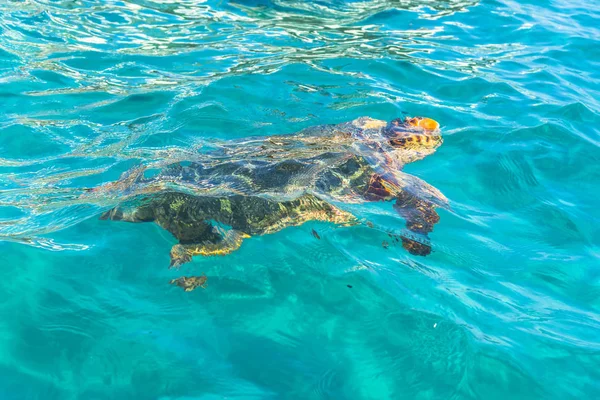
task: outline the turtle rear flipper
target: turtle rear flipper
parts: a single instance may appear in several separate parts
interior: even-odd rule
[[[243,240],[250,237],[250,236],[242,232],[234,230],[229,230],[222,233],[219,239],[215,241],[209,240],[198,243],[181,243],[177,244],[171,249],[170,256],[171,260],[170,264],[170,268],[177,268],[183,264],[191,261],[192,257],[198,255],[207,256],[226,255],[240,248]]]

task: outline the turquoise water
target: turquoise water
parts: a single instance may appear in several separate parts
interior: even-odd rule
[[[0,3],[0,339],[0,399],[20,399],[589,399],[600,397],[600,49],[600,4],[575,0],[540,1],[410,0],[406,1],[160,0],[8,0]],[[315,222],[245,241],[240,250],[226,257],[197,258],[177,271],[167,269],[173,237],[155,225],[99,221],[97,215],[118,203],[126,193],[83,201],[84,189],[114,181],[133,167],[192,156],[204,141],[294,132],[309,126],[347,121],[363,115],[389,120],[404,113],[432,117],[441,123],[445,141],[435,154],[405,169],[439,189],[451,202],[431,236],[434,253],[426,257],[411,256],[399,246],[381,247],[388,235],[364,226],[341,227]],[[388,203],[358,206],[358,212],[391,230],[404,226]],[[176,276],[207,274],[209,287],[188,293],[167,283]]]

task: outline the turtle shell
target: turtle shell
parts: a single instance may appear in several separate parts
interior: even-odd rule
[[[362,117],[353,121],[336,125],[322,125],[305,129],[296,134],[265,137],[258,137],[212,144],[213,150],[200,154],[194,162],[172,164],[165,167],[159,174],[147,179],[140,177],[135,183],[139,192],[174,190],[200,196],[225,196],[236,195],[259,196],[279,201],[294,199],[307,192],[345,202],[357,202],[389,199],[398,190],[410,185],[412,180],[401,172],[403,164],[416,158],[413,149],[395,148],[390,139],[397,140],[397,135],[398,124]],[[416,122],[412,119],[405,124],[408,130],[413,129]]]

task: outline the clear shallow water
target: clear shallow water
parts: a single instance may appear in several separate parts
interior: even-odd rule
[[[600,213],[597,208],[600,191],[600,77],[599,6],[575,1],[533,2],[487,1],[321,2],[65,1],[10,1],[0,4],[0,236],[0,371],[0,392],[3,399],[239,399],[558,398],[591,398],[600,396]],[[85,189],[115,180],[134,166],[184,158],[211,138],[226,139],[294,132],[308,126],[346,121],[364,115],[388,120],[404,112],[440,120],[446,141],[435,154],[405,169],[441,190],[452,204],[432,233],[433,255],[418,259],[396,246],[381,248],[386,235],[363,227],[340,228],[316,222],[246,241],[239,251],[227,257],[196,259],[178,272],[167,269],[173,238],[155,225],[100,222],[96,216],[119,201],[124,193],[80,201]],[[177,276],[203,273],[209,275],[208,289],[186,293],[166,283]],[[403,225],[383,203],[360,210],[391,230]],[[321,241],[310,236],[311,228],[319,231]]]

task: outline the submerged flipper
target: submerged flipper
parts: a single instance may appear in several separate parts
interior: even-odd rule
[[[399,182],[388,179],[388,177],[377,174],[372,174],[364,194],[364,198],[369,201],[384,201],[395,200],[394,209],[405,219],[407,229],[411,234],[401,235],[402,244],[404,248],[412,254],[425,256],[431,253],[431,246],[429,240],[428,233],[432,231],[435,224],[439,222],[440,218],[435,209],[438,205],[447,206],[447,201],[444,196],[435,189],[426,184],[419,179],[405,174],[403,176],[410,177],[412,181],[418,184],[401,187]],[[424,193],[428,196],[419,196]]]
[[[419,198],[407,192],[399,192],[396,198],[396,202],[394,208],[406,221],[406,226],[409,231],[415,233],[415,238],[411,238],[404,234],[401,238],[403,247],[412,254],[425,256],[431,253],[431,247],[429,243],[428,233],[432,231],[435,224],[439,222],[440,218],[435,209],[435,205],[429,202]],[[415,240],[416,236],[425,238],[427,243],[421,241]]]
[[[171,260],[169,268],[177,268],[183,264],[191,261],[192,257],[198,255],[206,256],[225,255],[230,253],[240,248],[242,243],[245,238],[251,237],[244,233],[234,230],[229,230],[221,233],[220,238],[215,241],[211,241],[207,240],[200,243],[193,243],[177,244],[171,249],[170,256]],[[214,230],[219,230],[215,226]]]

